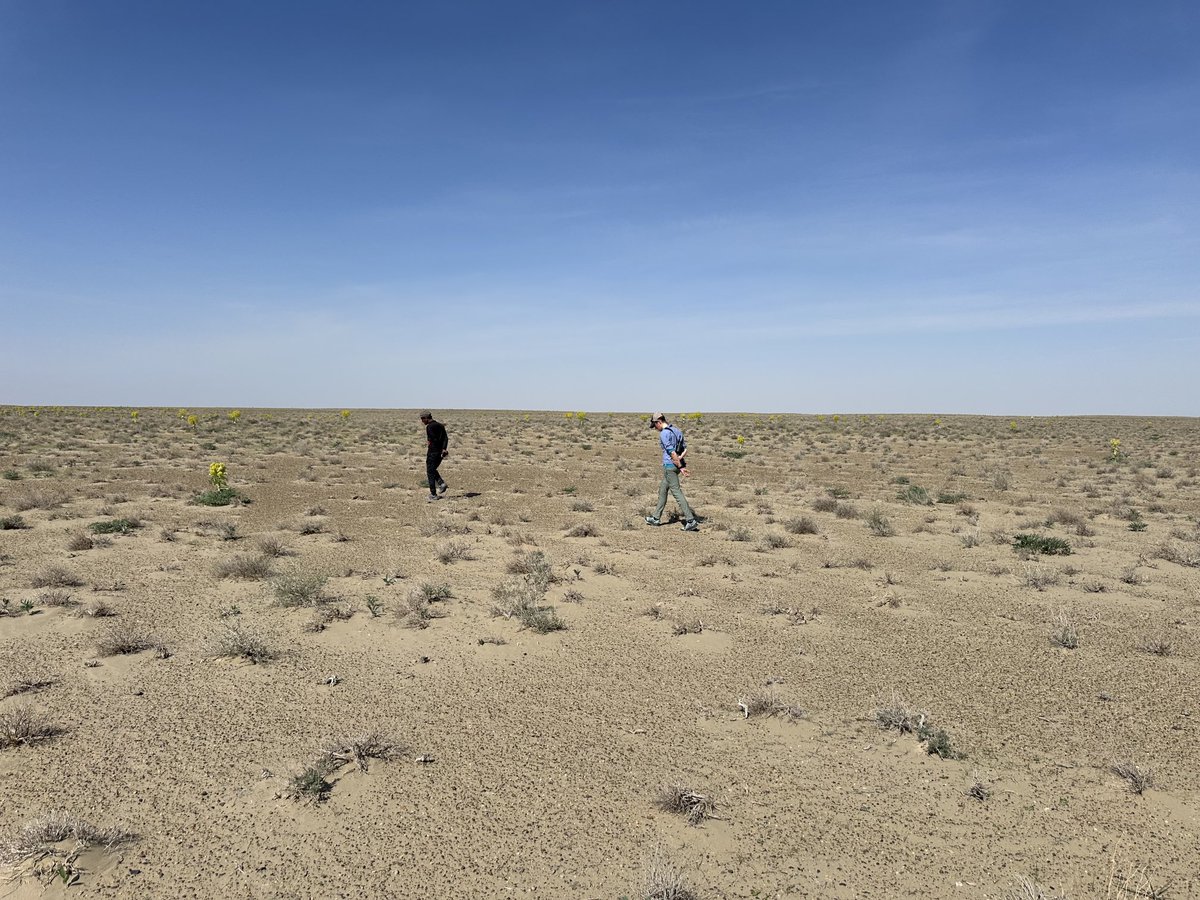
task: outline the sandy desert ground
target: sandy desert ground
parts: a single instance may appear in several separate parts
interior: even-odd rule
[[[871,898],[1200,897],[1200,421],[1190,419],[673,415],[689,436],[687,493],[703,520],[700,533],[644,525],[660,476],[656,436],[638,414],[438,411],[452,435],[445,501],[425,503],[423,436],[414,411],[262,410],[89,409],[8,407],[0,413],[0,897],[337,898]],[[233,502],[200,506],[213,461],[225,463]]]

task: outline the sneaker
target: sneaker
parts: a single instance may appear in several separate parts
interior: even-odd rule
[[[448,484],[443,481],[438,486],[437,492],[440,494],[444,494],[448,489]]]
[[[431,494],[427,499],[427,502],[439,501],[442,498],[435,494]]]
[[[661,525],[661,522],[658,518],[650,516],[646,516],[645,521],[648,525],[655,526]]]
[[[699,531],[699,525],[696,519],[690,519],[681,526],[683,531],[695,532]]]

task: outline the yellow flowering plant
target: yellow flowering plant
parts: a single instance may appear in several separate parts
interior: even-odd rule
[[[220,490],[228,487],[226,464],[221,462],[213,462],[209,467],[209,479],[214,489]]]

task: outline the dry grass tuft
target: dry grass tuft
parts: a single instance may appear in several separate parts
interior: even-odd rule
[[[113,627],[106,633],[98,638],[96,645],[98,656],[107,657],[136,653],[144,651],[154,646],[156,642],[153,638],[137,630],[131,625],[126,624]]]
[[[387,761],[399,758],[406,753],[405,749],[380,732],[372,732],[362,735],[334,740],[327,743],[322,751],[322,755],[334,768],[354,763],[361,772],[368,772],[370,760],[377,759]]]
[[[661,810],[684,817],[690,825],[697,826],[712,816],[716,805],[711,798],[692,789],[677,785],[664,785],[659,792],[654,804]]]
[[[23,860],[40,856],[46,853],[52,845],[68,840],[75,841],[78,849],[100,846],[109,849],[132,841],[136,835],[120,827],[101,829],[65,811],[56,811],[34,820],[4,835],[0,840],[0,865],[15,865]]]
[[[754,693],[740,698],[737,703],[737,708],[741,710],[744,718],[781,716],[788,720],[795,720],[805,717],[805,712],[801,707],[785,702],[777,696],[773,684],[766,693]]]
[[[1127,781],[1132,792],[1141,795],[1155,784],[1153,769],[1143,768],[1130,761],[1120,761],[1113,764],[1110,768],[1112,773]]]
[[[63,729],[41,715],[29,704],[23,702],[0,713],[0,749],[7,749],[30,745],[47,740],[64,733]]]
[[[31,588],[50,588],[79,587],[85,582],[64,566],[57,564],[52,564],[45,567],[33,576],[30,581]]]
[[[270,648],[264,638],[246,628],[239,623],[235,622],[226,624],[224,630],[212,643],[207,653],[208,656],[216,658],[237,658],[244,659],[255,665],[266,663],[278,657],[278,653]]]
[[[230,578],[244,580],[260,580],[270,577],[272,573],[272,559],[265,555],[238,554],[228,559],[223,560],[215,566],[214,571],[215,576],[223,579]]]

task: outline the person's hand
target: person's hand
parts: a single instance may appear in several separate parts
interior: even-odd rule
[[[680,473],[684,478],[689,477],[689,472],[687,468],[682,468],[680,469]]]
[[[444,459],[448,458],[448,451],[443,451],[440,458]]]

